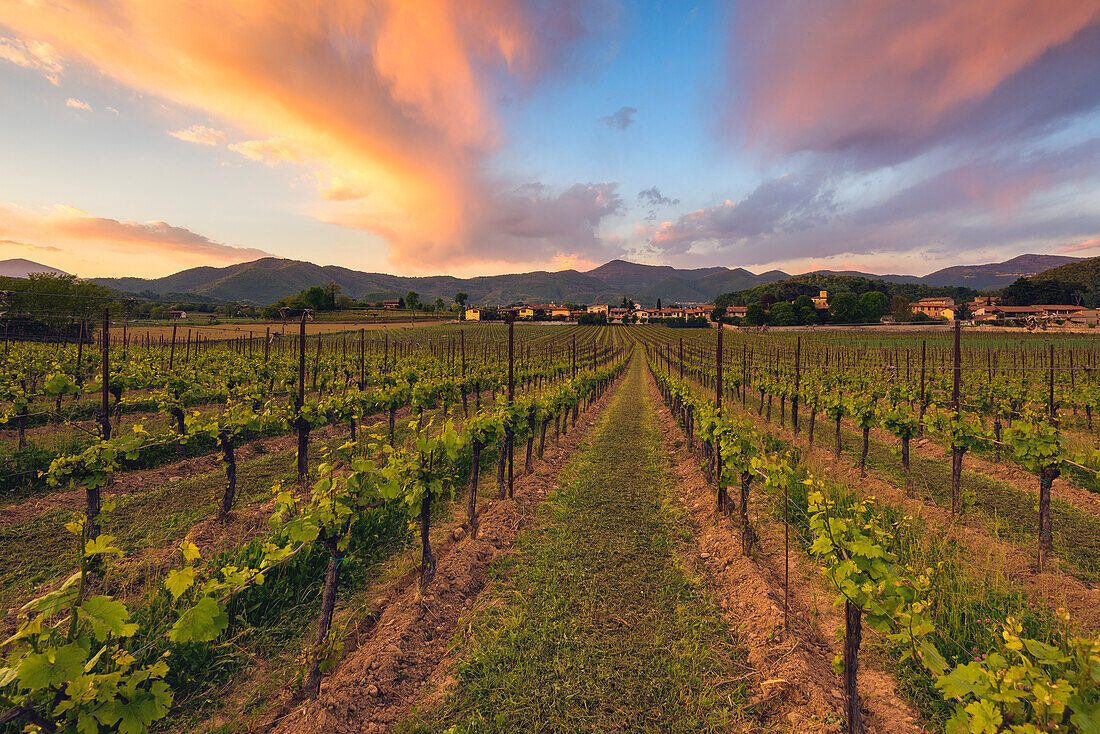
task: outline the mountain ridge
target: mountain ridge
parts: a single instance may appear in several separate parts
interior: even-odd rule
[[[11,258],[13,259],[0,260],[0,277],[5,277],[26,278],[29,274],[36,273],[45,273],[61,275],[69,275],[65,271],[22,258]]]
[[[98,278],[94,281],[127,293],[186,294],[263,306],[311,287],[335,281],[343,293],[360,300],[374,301],[402,297],[412,289],[426,302],[440,298],[449,303],[457,292],[466,292],[471,304],[505,304],[521,302],[617,302],[624,297],[651,304],[659,297],[666,302],[708,302],[720,295],[786,279],[792,276],[778,269],[757,274],[742,268],[716,267],[685,269],[664,265],[648,265],[616,259],[587,271],[544,271],[465,278],[445,275],[405,276],[359,271],[335,265],[322,266],[303,261],[271,257],[219,268],[207,266],[188,269],[159,279],[123,278]],[[955,285],[980,290],[1000,289],[1022,275],[1034,275],[1050,267],[1082,260],[1063,256],[1026,254],[1001,263],[947,267],[924,276],[871,274],[857,271],[814,271],[820,274],[846,274],[904,284]]]

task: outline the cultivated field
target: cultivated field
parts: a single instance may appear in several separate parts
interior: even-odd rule
[[[1,682],[9,712],[0,728],[187,731],[841,731],[912,732],[1032,723],[1043,731],[1086,731],[1100,696],[1092,671],[1100,649],[1100,508],[1097,343],[1088,336],[985,333],[815,331],[756,334],[709,329],[453,324],[379,330],[319,322],[265,340],[266,324],[228,326],[230,338],[136,338],[103,346],[12,343],[1,358],[0,591],[8,634]]]

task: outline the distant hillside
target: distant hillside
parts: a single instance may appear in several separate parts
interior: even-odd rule
[[[1063,265],[1047,270],[1027,280],[1039,283],[1055,281],[1078,284],[1084,287],[1081,297],[1081,304],[1092,307],[1100,306],[1100,257],[1095,257]]]
[[[366,273],[335,266],[319,266],[306,262],[273,258],[264,259],[221,268],[200,267],[152,280],[134,278],[98,279],[100,283],[124,292],[165,294],[169,292],[190,293],[223,300],[260,305],[266,305],[315,285],[337,282],[344,294],[355,298],[373,301],[402,297],[410,290],[415,290],[423,301],[433,301],[439,297],[450,303],[457,292],[468,292],[471,303],[503,304],[520,301],[590,301],[622,297],[601,280],[570,270],[556,273],[540,272],[463,279],[450,276],[406,277],[379,273]]]
[[[24,259],[9,259],[0,261],[0,277],[26,278],[30,273],[47,273],[59,275],[68,275],[65,271],[45,265]]]
[[[801,295],[814,296],[821,290],[828,290],[830,299],[843,292],[852,292],[860,295],[870,291],[880,291],[890,298],[896,295],[911,301],[938,296],[949,296],[960,302],[971,299],[979,293],[972,289],[956,287],[938,287],[917,283],[894,283],[879,279],[873,279],[856,276],[815,273],[797,276],[773,283],[757,286],[749,289],[723,294],[716,299],[716,305],[747,305],[759,302],[764,295],[770,294],[778,301],[792,301]]]
[[[841,271],[820,270],[802,274],[805,275],[817,275],[858,277],[873,280],[879,280],[892,283],[904,283],[915,284],[924,282],[924,279],[918,276],[893,274],[881,275],[857,271]]]
[[[466,292],[472,305],[502,305],[520,302],[617,302],[625,297],[651,306],[659,297],[664,303],[685,302],[709,303],[721,294],[735,293],[790,279],[788,274],[778,270],[755,274],[742,268],[715,267],[691,269],[649,265],[614,260],[589,271],[534,272],[470,278],[447,276],[409,277],[363,272],[335,266],[320,266],[307,262],[275,258],[267,258],[221,268],[197,267],[158,279],[122,278],[96,279],[100,283],[125,293],[186,294],[208,300],[229,301],[265,306],[319,284],[337,283],[345,295],[362,300],[376,301],[404,296],[410,290],[416,291],[424,302],[441,298],[449,304],[457,292]],[[869,273],[820,271],[806,276],[863,278],[900,285],[962,286],[976,290],[1000,288],[1015,280],[1019,273],[1034,274],[1046,267],[1076,260],[1059,256],[1023,255],[1005,263],[944,269],[928,276],[896,275],[877,276]]]
[[[747,287],[787,276],[777,271],[758,276],[746,270],[720,268],[682,269],[613,261],[584,274],[573,270],[459,278],[451,276],[406,277],[379,273],[366,273],[335,266],[319,266],[306,262],[268,258],[221,268],[203,267],[189,269],[160,279],[106,278],[95,281],[126,293],[182,293],[263,306],[316,285],[336,282],[346,296],[373,301],[404,296],[410,289],[417,292],[423,302],[442,298],[449,303],[457,292],[467,292],[471,304],[505,304],[519,302],[616,302],[625,297],[652,304],[658,298],[670,303],[676,301],[705,302],[731,287]]]
[[[1001,263],[970,266],[956,266],[943,269],[930,274],[921,279],[923,283],[935,286],[961,286],[979,290],[994,290],[1006,287],[1021,277],[1029,277],[1066,264],[1080,262],[1082,258],[1054,255],[1044,255],[1024,254]]]
[[[613,289],[636,292],[646,292],[665,279],[672,278],[691,283],[705,276],[728,271],[723,267],[715,267],[695,269],[679,269],[669,266],[657,266],[633,263],[621,260],[613,260],[585,273],[586,275],[597,278]]]

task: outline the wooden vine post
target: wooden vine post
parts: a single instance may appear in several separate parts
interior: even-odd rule
[[[1053,552],[1052,531],[1052,523],[1050,509],[1052,482],[1060,475],[1060,467],[1056,464],[1051,464],[1040,468],[1039,517],[1038,568],[1040,573],[1045,572],[1047,556]]]
[[[308,477],[308,455],[309,423],[302,414],[305,397],[306,329],[306,312],[303,311],[300,322],[298,388],[295,404],[295,426],[298,436],[297,471],[297,478],[299,483],[304,485]]]
[[[237,472],[232,431],[224,426],[218,433],[218,445],[223,455],[223,461],[225,465],[226,477],[226,486],[218,510],[217,516],[220,521],[224,521],[231,510],[234,502]]]
[[[1049,387],[1048,398],[1048,414],[1053,425],[1057,425],[1057,420],[1056,407],[1054,399],[1054,345],[1050,342],[1049,348],[1048,383]]]
[[[920,393],[919,420],[921,427],[920,429],[923,434],[923,421],[926,409],[926,389],[925,385],[926,381],[926,340],[922,340],[921,355],[920,386]]]
[[[514,317],[509,320],[508,335],[508,406],[511,413],[514,405]],[[513,465],[514,443],[514,428],[509,421],[506,433],[508,485],[508,497],[512,498],[514,494],[514,476]]]
[[[168,368],[170,373],[173,369],[174,365],[174,355],[176,347],[177,324],[173,322],[171,343]]]
[[[857,683],[858,665],[858,658],[862,637],[862,610],[849,599],[845,599],[845,635],[843,659],[843,674],[845,705],[845,716],[848,734],[863,734],[864,731]]]
[[[102,370],[101,411],[98,417],[100,425],[102,440],[109,440],[111,436],[111,425],[109,413],[109,332],[110,325],[109,318],[109,309],[105,307],[103,311],[102,334],[102,349],[101,360]]]
[[[683,337],[679,337],[679,352],[678,356],[679,364],[679,376],[682,381],[684,377],[684,365],[683,342]]]
[[[961,330],[960,321],[956,319],[954,325],[954,347],[953,352],[954,362],[953,373],[952,406],[955,420],[961,420],[960,386],[961,380]],[[961,484],[962,462],[966,447],[952,443],[952,478],[951,482],[952,504],[952,515],[957,516],[961,511]]]
[[[723,469],[723,459],[722,455],[720,433],[715,432],[714,439],[714,477],[716,481],[717,499],[716,504],[719,512],[727,512],[731,510],[725,473]],[[716,372],[715,381],[716,392],[715,397],[715,403],[720,421],[722,406],[723,329],[720,323],[715,355]]]
[[[798,410],[799,401],[800,369],[801,337],[798,335],[796,343],[794,388],[791,397],[791,422],[793,431],[796,435],[799,433]]]

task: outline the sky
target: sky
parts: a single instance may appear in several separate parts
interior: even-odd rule
[[[397,274],[474,274],[591,268],[613,258],[681,267],[725,266],[796,273],[822,268],[922,275],[946,266],[1000,261],[1026,252],[1100,257],[1100,0],[737,0],[730,2],[575,0],[0,0],[0,259],[25,258],[87,277],[157,277],[200,265],[220,267],[269,255]]]

